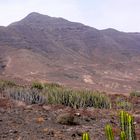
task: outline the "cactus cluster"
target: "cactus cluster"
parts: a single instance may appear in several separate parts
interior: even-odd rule
[[[84,108],[88,107],[101,108],[111,108],[111,103],[110,98],[106,95],[103,94],[99,92],[88,91],[84,90],[81,91],[69,89],[62,87],[57,87],[55,88],[47,89],[43,96],[45,96],[47,100],[47,104],[61,104],[67,106],[69,106],[75,108],[79,108],[84,107]]]
[[[8,97],[14,99],[14,100],[18,100],[23,101],[28,104],[44,104],[46,102],[46,98],[42,95],[41,94],[37,89],[24,88],[20,87],[16,87],[12,88],[8,88],[4,91],[6,92]]]
[[[120,126],[121,130],[120,135],[120,140],[136,140],[136,137],[134,124],[134,120],[133,116],[132,116],[126,112],[124,111],[120,111]],[[105,127],[105,132],[107,140],[115,140],[115,139],[111,125],[107,124]],[[83,133],[82,140],[89,140],[90,138],[88,133]]]
[[[132,116],[126,112],[122,111],[120,113],[120,125],[122,133],[125,133],[120,135],[123,135],[121,136],[125,135],[126,139],[131,140],[136,140],[135,130],[134,125],[134,120],[133,116]]]
[[[11,83],[8,83],[9,86],[5,88],[4,89],[4,94],[10,98],[14,98],[12,99],[23,101],[29,104],[56,104],[54,105],[60,104],[66,106],[68,106],[74,108],[85,108],[89,107],[100,108],[111,108],[111,102],[109,96],[97,91],[78,90],[76,90],[70,89],[54,83],[50,84],[45,84],[37,82],[36,82],[29,86],[22,87],[20,86],[11,86]]]
[[[132,116],[126,112],[124,111],[120,111],[120,125],[121,131],[120,136],[120,140],[136,140],[136,137],[134,125],[134,120],[133,116]],[[114,138],[111,126],[109,125],[108,124],[105,128],[107,139],[108,140],[114,140]]]
[[[112,127],[108,124],[107,126],[106,124],[105,131],[106,135],[108,139],[109,140],[114,140],[114,135],[112,129]]]

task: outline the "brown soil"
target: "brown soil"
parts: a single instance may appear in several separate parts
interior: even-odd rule
[[[104,130],[105,124],[109,123],[113,126],[113,130],[115,134],[115,135],[119,135],[120,129],[119,131],[118,122],[118,114],[116,110],[96,109],[92,108],[82,109],[72,109],[68,107],[65,107],[61,105],[52,105],[48,106],[44,105],[27,105],[23,102],[19,101],[14,101],[9,99],[1,98],[0,101],[0,140],[81,140],[81,136],[83,132],[87,131],[90,133],[91,139],[92,140],[105,140]],[[140,112],[138,108],[135,108],[134,114],[136,123],[136,130],[138,138],[139,140],[140,138],[140,132],[139,134],[140,126]],[[63,115],[64,113],[64,117],[70,115],[75,118],[73,119],[74,123],[69,122],[64,124],[62,124],[60,119]],[[136,99],[131,100],[136,102]]]

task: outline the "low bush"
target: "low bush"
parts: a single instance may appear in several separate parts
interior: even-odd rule
[[[49,90],[59,88],[63,88],[63,86],[56,83],[46,83],[45,82],[44,87]]]
[[[140,97],[140,91],[134,91],[130,93],[130,97]]]
[[[15,82],[11,81],[4,80],[0,80],[0,89],[1,91],[5,89],[5,88],[12,87],[16,86]]]
[[[130,99],[124,96],[119,96],[121,97],[117,97],[115,100],[115,107],[116,109],[120,109],[128,111],[133,109],[133,104],[128,100]]]
[[[134,109],[133,108],[133,104],[127,101],[123,101],[116,103],[117,105],[117,109],[130,110]]]
[[[32,88],[38,89],[41,90],[44,88],[43,84],[39,82],[34,82],[31,87]]]

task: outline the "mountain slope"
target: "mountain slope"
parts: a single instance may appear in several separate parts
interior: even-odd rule
[[[96,89],[102,90],[110,92],[120,92],[124,93],[133,90],[140,90],[140,33],[128,33],[120,32],[114,29],[98,30],[94,28],[86,26],[80,23],[76,23],[68,21],[62,18],[57,18],[51,17],[37,13],[32,13],[20,21],[13,23],[6,27],[0,27],[0,69],[1,75],[30,81],[36,79],[43,81],[59,82],[70,86],[91,88]]]

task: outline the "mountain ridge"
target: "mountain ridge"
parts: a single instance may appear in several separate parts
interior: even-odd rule
[[[2,70],[1,75],[10,77],[15,78],[20,78],[27,81],[38,80],[49,82],[49,81],[61,83],[70,86],[90,88],[110,92],[129,92],[132,90],[140,90],[139,88],[140,74],[139,76],[140,64],[140,38],[139,33],[131,33],[121,32],[111,28],[103,30],[99,30],[80,23],[73,22],[60,18],[51,17],[34,12],[25,17],[20,21],[13,23],[6,27],[0,27],[0,49],[1,47],[0,55],[3,65],[3,58],[5,61],[5,67],[1,68]]]

